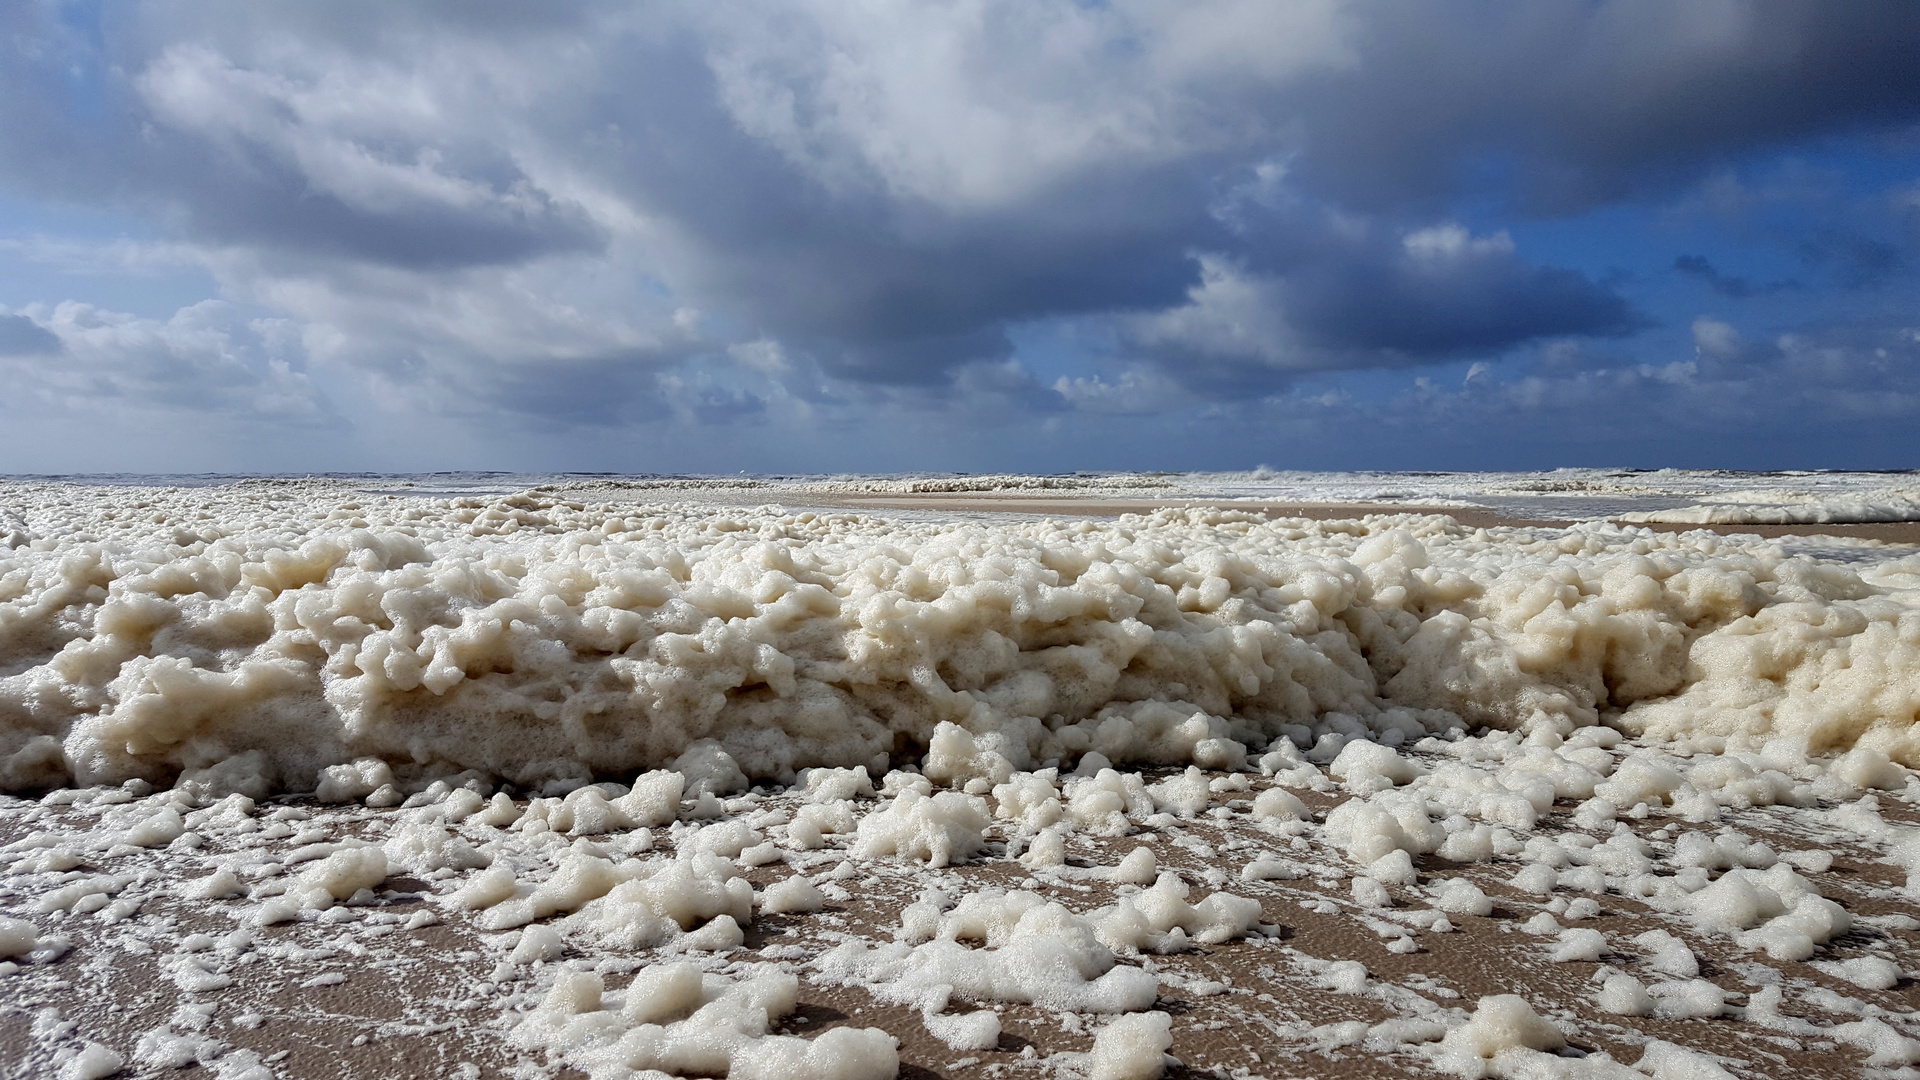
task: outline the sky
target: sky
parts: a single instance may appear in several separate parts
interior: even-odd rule
[[[0,7],[0,473],[506,470],[731,473],[1280,469],[1914,468],[1920,459],[1920,4],[1888,2],[1301,0],[702,0],[672,2],[16,0]]]

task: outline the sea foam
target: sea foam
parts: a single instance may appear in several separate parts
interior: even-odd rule
[[[1920,763],[1920,557],[1841,568],[1754,539],[1590,524],[1563,530],[1467,529],[1438,514],[1321,522],[1226,510],[1178,509],[1116,519],[943,524],[764,508],[579,501],[553,491],[448,499],[370,495],[324,480],[173,489],[18,483],[6,487],[10,548],[0,549],[0,791],[143,781],[187,785],[208,799],[392,782],[403,790],[468,770],[554,793],[675,763],[696,746],[717,745],[747,776],[787,783],[808,766],[863,764],[874,777],[909,762],[953,785],[1083,760],[1219,767],[1283,742],[1332,754],[1357,736],[1392,746],[1451,728],[1485,726],[1565,735],[1602,722],[1636,735],[1798,757],[1865,748],[1898,762]],[[1632,780],[1662,798],[1658,777]]]

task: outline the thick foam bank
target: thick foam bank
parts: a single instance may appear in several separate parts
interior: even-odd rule
[[[1909,764],[1920,760],[1920,559],[1860,569],[1816,563],[1750,539],[1584,526],[1567,531],[1462,529],[1444,516],[1274,522],[1234,511],[1170,511],[1108,523],[916,524],[760,509],[588,504],[537,491],[491,501],[366,496],[332,483],[271,481],[177,491],[11,483],[0,560],[0,789],[14,792],[141,779],[219,794],[315,790],[327,768],[375,758],[403,783],[473,769],[523,786],[564,788],[666,765],[712,739],[751,777],[785,781],[809,765],[921,763],[940,781],[1073,763],[1093,751],[1111,761],[1225,767],[1285,736],[1304,750],[1330,735],[1407,740],[1458,725],[1566,732],[1601,722],[1648,737],[1821,754],[1867,745]],[[965,729],[967,744],[935,745],[943,722]]]

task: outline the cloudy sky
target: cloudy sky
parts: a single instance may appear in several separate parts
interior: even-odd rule
[[[0,5],[0,472],[512,469],[727,472],[1280,468],[1535,468],[1573,465],[1900,468],[1920,465],[1920,4],[1632,0],[1354,0],[740,0],[527,4],[513,0],[18,2]]]

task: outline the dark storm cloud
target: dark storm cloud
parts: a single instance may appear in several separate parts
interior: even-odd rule
[[[815,356],[823,369],[834,377],[885,384],[918,385],[944,383],[953,369],[979,361],[1003,361],[1013,356],[1013,345],[1004,332],[995,326],[952,336],[886,337],[861,343],[823,346]]]
[[[1920,7],[1902,3],[1807,4],[1554,0],[1513,7],[1389,0],[1287,5],[1218,0],[1178,4],[793,5],[731,0],[694,4],[349,3],[289,6],[210,1],[97,7],[14,6],[0,16],[8,50],[0,60],[0,183],[34,198],[115,208],[194,248],[229,292],[300,321],[315,355],[448,400],[444,410],[517,414],[544,425],[759,418],[779,400],[991,400],[1038,415],[1073,401],[1131,414],[1168,378],[1197,396],[1232,400],[1274,391],[1305,372],[1497,357],[1533,341],[1627,337],[1652,323],[1611,280],[1597,281],[1497,231],[1452,225],[1461,200],[1505,212],[1556,212],[1677,189],[1746,152],[1892,129],[1920,118]],[[1010,343],[1019,324],[1067,316],[1109,321],[1134,382],[1067,381],[1072,393],[1041,388]],[[1900,252],[1867,235],[1812,236],[1799,253],[1821,276],[1860,288],[1904,274]],[[773,342],[803,365],[747,388],[724,357],[746,342]],[[1674,266],[1735,299],[1787,288],[1722,275],[1701,255]]]
[[[1803,284],[1794,280],[1783,280],[1759,284],[1742,277],[1724,275],[1703,255],[1681,255],[1673,262],[1676,271],[1701,281],[1719,295],[1734,299],[1744,299],[1801,289]]]
[[[543,366],[536,370],[507,368],[495,371],[481,383],[481,399],[495,408],[536,418],[538,423],[559,428],[579,426],[609,429],[662,419],[672,412],[662,399],[658,381],[648,362],[635,362],[634,358],[610,357],[595,361]]]
[[[175,207],[195,236],[213,243],[243,245],[310,260],[332,258],[368,261],[388,266],[427,271],[497,263],[515,263],[555,253],[594,251],[605,239],[581,211],[535,191],[485,206],[449,206],[435,200],[396,198],[383,207],[356,206],[332,194],[312,191],[301,176],[281,162],[250,154],[233,162],[233,171],[202,178],[185,169],[167,170],[182,181],[154,193]],[[208,146],[188,144],[172,147],[170,156],[191,159],[212,151]],[[477,180],[497,193],[510,191],[522,181],[506,175],[496,182]]]
[[[1884,282],[1903,267],[1904,261],[1893,245],[1868,237],[1837,230],[1819,230],[1796,245],[1798,253],[1808,266],[1828,270],[1845,289],[1866,289]]]
[[[833,190],[742,130],[719,100],[720,91],[703,57],[678,41],[636,43],[646,60],[633,66],[631,93],[600,95],[592,102],[592,127],[622,132],[606,145],[605,169],[625,195],[688,231],[698,244],[697,254],[675,270],[691,291],[795,342],[835,377],[900,385],[942,381],[961,365],[1008,356],[1005,327],[1012,322],[1068,314],[1155,307],[1177,302],[1192,281],[1191,246],[1223,241],[1227,233],[1209,211],[1213,170],[1185,160],[1149,168],[1108,165],[1084,170],[1019,200],[979,207],[952,207],[857,185]]]
[[[1693,328],[1699,354],[1695,362],[1659,366],[1623,364],[1572,373],[1519,378],[1445,391],[1419,409],[1446,411],[1456,424],[1497,428],[1531,444],[1551,445],[1556,432],[1584,427],[1599,444],[1654,448],[1652,456],[1628,458],[1635,464],[1659,464],[1683,459],[1702,464],[1750,468],[1792,467],[1813,455],[1844,449],[1859,468],[1909,467],[1919,443],[1909,421],[1920,408],[1920,331],[1898,323],[1815,324],[1799,326],[1766,343],[1746,342],[1724,325],[1703,320]]]
[[[1128,321],[1126,337],[1139,357],[1195,391],[1228,399],[1269,392],[1305,372],[1338,368],[1401,367],[1466,356],[1495,355],[1527,341],[1574,336],[1617,337],[1647,326],[1648,320],[1614,292],[1575,272],[1526,263],[1505,233],[1477,237],[1452,223],[1404,233],[1396,239],[1360,237],[1342,247],[1325,236],[1314,239],[1315,257],[1285,262],[1268,274],[1261,265],[1217,258],[1202,260],[1202,280],[1181,307]]]
[[[1425,197],[1509,185],[1540,206],[1566,209],[1669,188],[1742,153],[1819,137],[1895,129],[1920,117],[1920,6],[1896,0],[1872,0],[1818,5],[1786,0],[1701,4],[1561,0],[1514,7],[1384,0],[1363,6],[1355,46],[1364,63],[1325,75],[1301,114],[1307,133],[1301,167],[1315,188],[1351,204],[1387,208]]]
[[[1549,336],[1580,335],[1615,336],[1641,328],[1647,322],[1624,299],[1580,274],[1565,269],[1529,265],[1505,252],[1486,258],[1405,259],[1337,268],[1302,282],[1294,296],[1300,313],[1293,321],[1315,343],[1335,350],[1380,351],[1417,361],[1472,353],[1499,352],[1515,344]]]
[[[1275,455],[1306,468],[1549,468],[1577,464],[1662,468],[1794,469],[1834,460],[1853,468],[1911,468],[1920,440],[1912,418],[1920,414],[1920,330],[1897,322],[1795,325],[1773,342],[1754,345],[1711,327],[1696,327],[1696,337],[1754,361],[1724,364],[1710,358],[1648,364],[1609,348],[1595,353],[1565,342],[1550,343],[1536,365],[1482,365],[1415,380],[1386,395],[1350,396],[1296,388],[1208,412],[1208,423],[1222,430],[1221,443],[1270,447]]]

